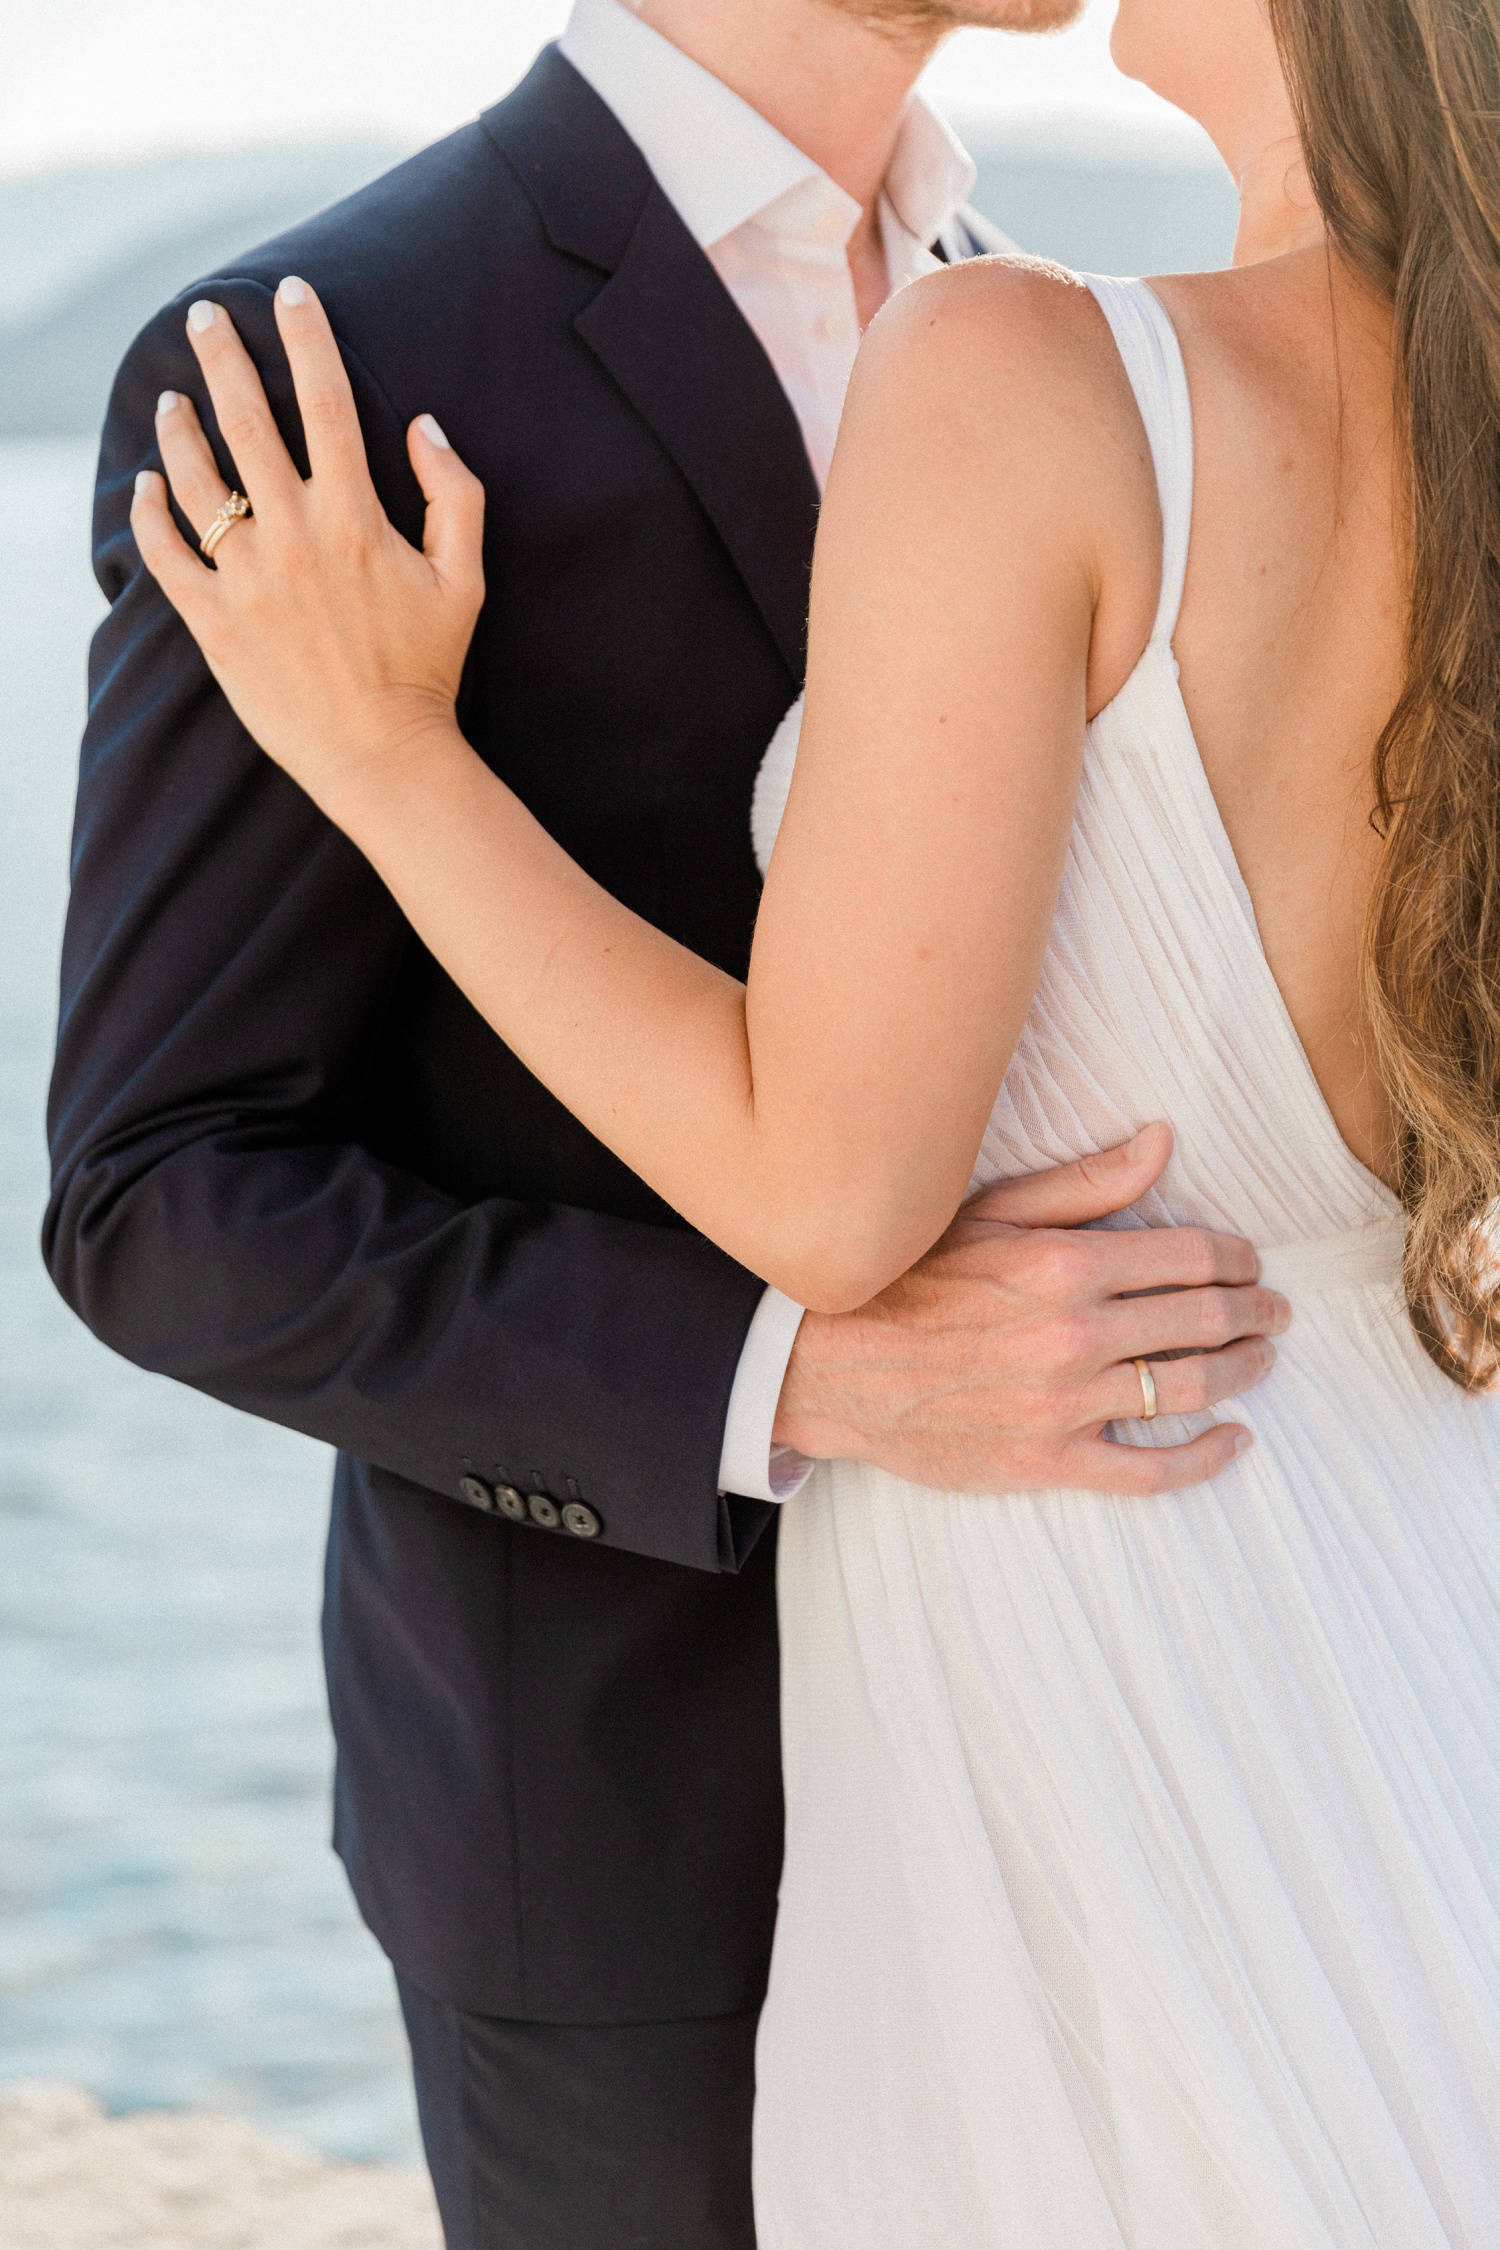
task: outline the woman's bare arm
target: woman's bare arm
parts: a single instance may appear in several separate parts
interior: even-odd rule
[[[802,1302],[833,1311],[864,1302],[919,1257],[952,1218],[1035,985],[1072,824],[1089,687],[1090,639],[1109,562],[1099,527],[1120,519],[1118,386],[1088,299],[1052,277],[991,269],[944,276],[904,293],[878,322],[860,358],[822,519],[814,577],[807,714],[796,776],[743,988],[622,907],[569,859],[461,739],[452,706],[479,599],[480,488],[430,430],[413,425],[411,458],[430,501],[425,558],[394,533],[374,499],[337,349],[315,299],[277,303],[307,429],[312,478],[304,484],[285,453],[250,363],[223,313],[193,336],[225,434],[257,513],[225,536],[210,575],[174,530],[160,479],[143,479],[134,524],[144,553],[250,731],[370,857],[427,944],[514,1053],[593,1131],[708,1237]],[[186,402],[163,415],[161,450],[179,500],[200,529],[224,495]]]

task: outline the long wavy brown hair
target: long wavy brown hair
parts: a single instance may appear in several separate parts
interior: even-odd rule
[[[1363,941],[1363,988],[1375,1063],[1394,1106],[1401,1199],[1409,1216],[1403,1281],[1413,1325],[1437,1367],[1467,1389],[1490,1385],[1500,1367],[1500,1269],[1493,1226],[1500,1199],[1500,0],[1268,0],[1312,182],[1335,254],[1386,296],[1394,311],[1395,419],[1410,519],[1409,610],[1403,693],[1377,745],[1373,782],[1376,827],[1384,840]]]

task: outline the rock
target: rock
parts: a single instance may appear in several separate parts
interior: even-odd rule
[[[310,2149],[264,2136],[234,2119],[209,2113],[153,2111],[111,2119],[83,2089],[64,2084],[23,2083],[0,2088],[0,2241],[6,2250],[442,2250],[442,2234],[426,2176],[389,2166],[328,2161]]]

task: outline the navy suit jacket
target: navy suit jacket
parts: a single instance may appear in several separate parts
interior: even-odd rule
[[[772,1508],[716,1491],[727,1398],[761,1284],[680,1222],[525,1072],[423,949],[364,860],[247,738],[134,550],[127,513],[163,387],[192,395],[234,482],[183,327],[186,303],[207,292],[231,311],[303,468],[300,426],[270,301],[283,273],[305,275],[327,306],[353,382],[378,493],[399,528],[419,540],[422,504],[404,449],[409,419],[431,410],[488,490],[487,597],[464,676],[459,715],[468,738],[587,870],[648,919],[736,976],[745,972],[758,893],[747,814],[757,762],[800,685],[817,491],[793,412],[762,349],[613,114],[552,49],[517,91],[474,124],[182,296],[137,339],[117,379],[105,427],[96,504],[96,573],[112,605],[92,652],[51,1122],[55,1182],[44,1243],[56,1284],[94,1331],[133,1361],[338,1446],[324,1635],[338,1758],[335,1836],[368,1923],[406,1976],[462,2008],[555,2022],[656,2020],[753,2008],[764,1990],[781,1848]],[[204,1463],[203,1537],[213,1537],[212,1463]]]

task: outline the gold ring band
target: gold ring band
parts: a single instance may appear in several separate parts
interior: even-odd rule
[[[1157,1391],[1152,1371],[1146,1359],[1138,1358],[1132,1362],[1138,1374],[1142,1397],[1142,1410],[1139,1418],[1148,1422],[1157,1417],[1158,1409]]]
[[[200,541],[200,550],[206,559],[211,557],[229,529],[238,522],[251,516],[253,512],[248,498],[234,490],[217,512]]]

